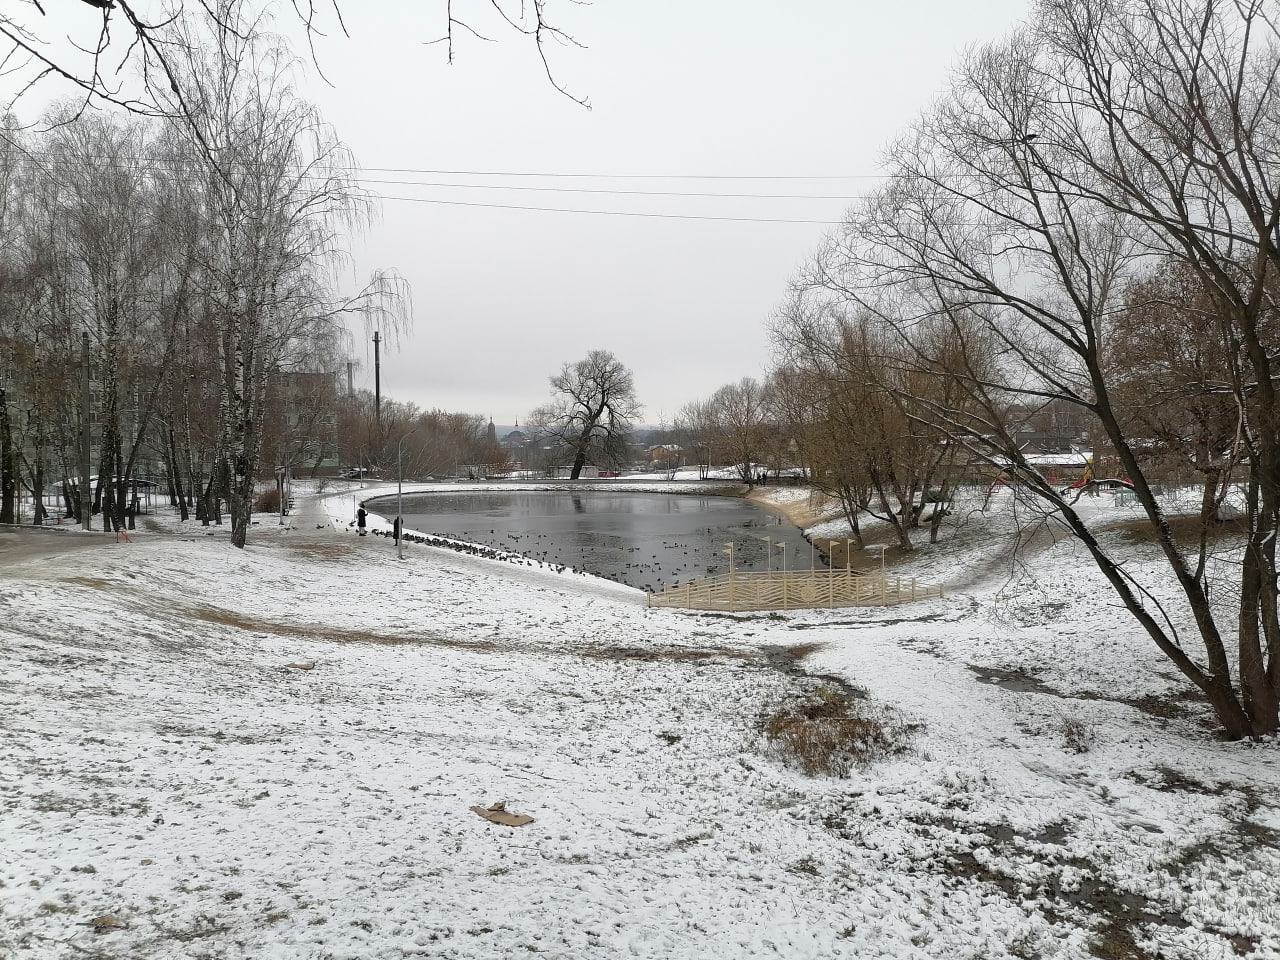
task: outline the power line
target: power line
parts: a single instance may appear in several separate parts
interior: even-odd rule
[[[404,180],[387,180],[366,178],[356,175],[352,181],[362,184],[369,184],[454,189],[476,189],[514,191],[600,194],[618,196],[654,196],[661,197],[784,200],[835,200],[850,201],[864,198],[857,195],[840,194],[835,195],[784,194],[734,193],[713,193],[690,191],[623,190],[589,187],[560,187],[469,183],[444,183],[432,181]]]
[[[584,194],[625,197],[638,196],[671,197],[695,199],[853,201],[862,198],[855,195],[824,195],[735,193],[712,193],[696,191],[674,191],[470,183],[442,183],[434,181],[388,180],[361,177],[357,167],[339,165],[334,172],[347,174],[353,185],[404,186],[437,189],[469,189]],[[396,196],[369,191],[370,198],[379,200],[492,209],[655,219],[835,226],[839,221],[798,218],[725,216],[563,208]],[[528,173],[432,170],[416,168],[365,168],[375,172],[392,173],[414,173],[461,176],[576,178],[650,180],[673,179],[681,180],[702,179],[733,181],[756,180],[783,180],[787,181],[855,179],[851,176],[818,177],[770,175],[758,177],[731,175],[652,175],[632,174],[610,175],[556,173]],[[71,167],[86,164],[99,168],[125,167],[123,161],[134,164],[159,163],[182,165],[198,165],[198,161],[183,158],[134,156],[110,160],[103,158],[75,161],[70,158],[50,156],[49,150],[31,151],[10,138],[0,135],[48,172],[50,167]],[[300,179],[327,179],[323,174],[300,173]]]
[[[726,193],[695,191],[620,189],[595,187],[546,186],[510,184],[454,183],[421,180],[368,178],[353,172],[344,175],[355,185],[399,186],[438,189],[513,191],[520,192],[572,193],[627,197],[641,196],[700,199],[832,201],[852,202],[866,197],[858,194],[802,194],[738,192]],[[43,162],[34,154],[19,146],[27,156],[47,169],[51,166],[66,169],[77,165],[68,160],[47,158]],[[100,158],[87,164],[100,169],[113,165],[123,170],[123,165],[111,163]],[[327,175],[302,173],[297,176],[302,180],[328,180]],[[138,163],[158,161],[137,160]]]
[[[697,199],[842,201],[848,203],[868,199],[868,195],[848,194],[827,195],[731,193],[711,193],[696,191],[663,191],[610,189],[591,187],[561,187],[373,179],[359,176],[357,167],[336,165],[335,176],[346,173],[353,185],[405,186],[438,189],[470,189],[585,194],[626,197],[637,196],[672,197]],[[697,221],[838,226],[843,220],[776,217],[727,216],[550,207],[387,195],[370,189],[365,195],[366,199],[486,209],[574,214],[578,215]],[[592,177],[630,179],[810,180],[817,179],[885,179],[876,175],[845,175],[826,177],[780,176],[749,177],[732,175],[613,175],[455,171],[431,171],[418,168],[363,168],[380,172],[427,173],[458,175],[516,177]],[[85,164],[101,168],[109,166],[123,169],[124,163],[102,159],[73,161],[69,158],[40,156],[0,132],[0,139],[7,141],[49,172],[49,166],[71,167]],[[157,163],[199,166],[199,161],[185,158],[135,156],[123,158],[134,164]],[[299,180],[327,180],[326,175],[299,173]],[[243,166],[252,161],[236,161]]]
[[[813,225],[835,226],[841,221],[800,219],[741,217],[654,213],[630,211],[616,211],[542,207],[441,200],[422,198],[400,197],[375,194],[377,198],[383,200],[493,209],[577,214],[586,215],[710,221]]]
[[[793,181],[798,182],[885,179],[887,175],[875,174],[785,175],[768,174],[748,175],[696,174],[625,174],[518,171],[490,171],[401,167],[363,167],[353,164],[330,164],[334,171],[359,179],[368,179],[372,182],[413,183],[417,181],[383,181],[360,177],[363,172],[436,176],[602,180],[702,180],[748,182],[753,181]],[[101,157],[72,162],[71,158],[50,156],[49,149],[29,150],[1,132],[0,138],[20,148],[29,157],[35,160],[39,156],[53,164],[88,163],[104,166],[111,163],[120,167],[124,164]],[[118,158],[133,163],[155,163],[200,167],[204,161],[192,158],[139,155]],[[588,190],[593,188],[573,188],[494,185],[494,189]],[[228,166],[250,166],[263,162],[252,160],[228,160]],[[782,197],[800,196],[805,199],[842,199],[840,195],[834,196],[778,195]],[[752,194],[707,194],[711,196],[773,196]],[[470,187],[483,185],[424,183],[430,185]],[[671,195],[700,195],[676,192]]]
[[[443,175],[505,177],[519,177],[634,180],[673,180],[790,181],[818,181],[883,179],[887,175],[877,174],[785,175],[667,174],[618,174],[512,171],[486,171],[410,168],[363,167],[367,171],[382,173],[406,173],[436,176]]]

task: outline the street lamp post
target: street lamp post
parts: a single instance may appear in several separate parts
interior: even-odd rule
[[[734,544],[731,542],[726,544],[726,550],[729,560],[728,590],[729,604],[731,609],[736,609],[736,599],[734,569]]]
[[[275,474],[279,504],[279,525],[285,525],[286,507],[285,478],[286,467],[283,465],[278,465],[275,470]]]
[[[788,592],[787,563],[786,559],[787,553],[787,546],[786,542],[779,542],[777,545],[781,551],[782,563],[782,599],[783,609],[788,608]]]
[[[379,331],[375,331],[373,336],[374,352],[375,382],[375,418],[379,433],[379,442],[381,442],[381,430],[380,401],[380,346],[381,340]]]
[[[408,437],[402,437],[398,444],[397,451],[397,511],[395,520],[393,524],[393,532],[396,542],[398,559],[403,559],[402,535],[403,531],[402,516],[402,493],[403,479],[402,456],[403,441]]]

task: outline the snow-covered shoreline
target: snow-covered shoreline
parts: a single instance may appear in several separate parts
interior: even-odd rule
[[[989,571],[961,594],[908,607],[727,617],[645,609],[633,591],[613,583],[416,545],[398,562],[392,542],[344,530],[362,490],[302,501],[285,525],[263,518],[245,551],[166,520],[166,531],[22,561],[8,557],[0,590],[0,693],[5,727],[0,756],[0,955],[17,960],[80,957],[584,957],[1091,957],[1090,945],[1136,943],[1165,957],[1268,957],[1280,952],[1280,769],[1276,743],[1219,744],[1208,735],[1205,710],[1115,609],[1069,542],[1044,547],[1033,584],[991,564],[992,543],[975,523],[903,566],[923,577],[967,567]],[[768,651],[795,647],[808,674],[843,677],[918,726],[910,752],[840,779],[806,777],[763,749],[758,720],[787,696],[818,682],[782,670]],[[498,801],[535,819],[526,827],[492,825],[468,809]]]

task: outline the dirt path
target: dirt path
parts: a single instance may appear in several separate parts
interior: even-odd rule
[[[76,528],[49,528],[6,526],[0,529],[0,569],[44,558],[57,556],[72,550],[112,547],[116,545],[115,535],[101,532],[84,532]]]
[[[147,540],[177,536],[188,538],[209,533],[224,538],[230,538],[230,526],[203,527],[194,519],[175,528],[144,517],[139,519],[139,530],[133,533],[134,541],[117,540],[116,534],[99,531],[84,531],[74,524],[46,527],[10,525],[0,526],[0,571],[61,555],[73,550],[127,548]],[[353,536],[347,539],[332,523],[317,496],[299,498],[298,508],[283,526],[263,521],[250,529],[249,542],[255,546],[283,545],[309,552],[352,549],[363,543]]]
[[[838,504],[830,498],[816,492],[805,498],[775,502],[768,497],[774,488],[756,488],[744,496],[747,501],[782,515],[793,525],[801,529],[813,526],[821,522],[842,517],[842,512]]]

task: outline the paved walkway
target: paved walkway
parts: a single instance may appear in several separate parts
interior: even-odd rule
[[[257,521],[248,534],[248,545],[292,544],[300,546],[324,543],[352,548],[393,549],[393,539],[370,536],[361,541],[347,522],[354,519],[355,503],[366,498],[395,492],[395,484],[383,486],[373,484],[359,489],[334,489],[322,494],[310,492],[296,496],[293,510],[281,524],[279,516],[256,515]],[[99,531],[83,532],[77,524],[67,522],[60,526],[0,525],[0,567],[56,555],[73,549],[116,546],[116,535]],[[182,525],[172,522],[155,523],[146,517],[139,518],[138,539],[172,536],[188,538],[201,535],[230,538],[230,517],[224,513],[223,524],[205,527],[193,518]],[[323,502],[330,497],[347,498],[349,504],[336,507],[343,514],[332,520]],[[171,509],[166,503],[156,509],[167,514]],[[94,524],[101,524],[101,516],[95,516]],[[370,527],[381,521],[371,521]]]
[[[371,491],[367,488],[359,491],[341,490],[323,494],[300,495],[295,500],[294,508],[278,534],[270,537],[270,542],[307,549],[324,543],[335,549],[371,549],[394,550],[394,541],[390,536],[380,537],[371,534],[363,539],[359,538],[354,526],[349,524],[355,517],[355,504],[361,498],[371,495]],[[325,501],[331,498],[340,498],[346,501],[335,506],[338,515],[331,520]],[[261,543],[269,541],[259,526],[250,532],[249,541]],[[381,522],[370,519],[370,530]]]
[[[331,539],[339,534],[322,504],[322,497],[318,495],[305,495],[295,498],[294,508],[286,519],[286,535],[292,539]]]

